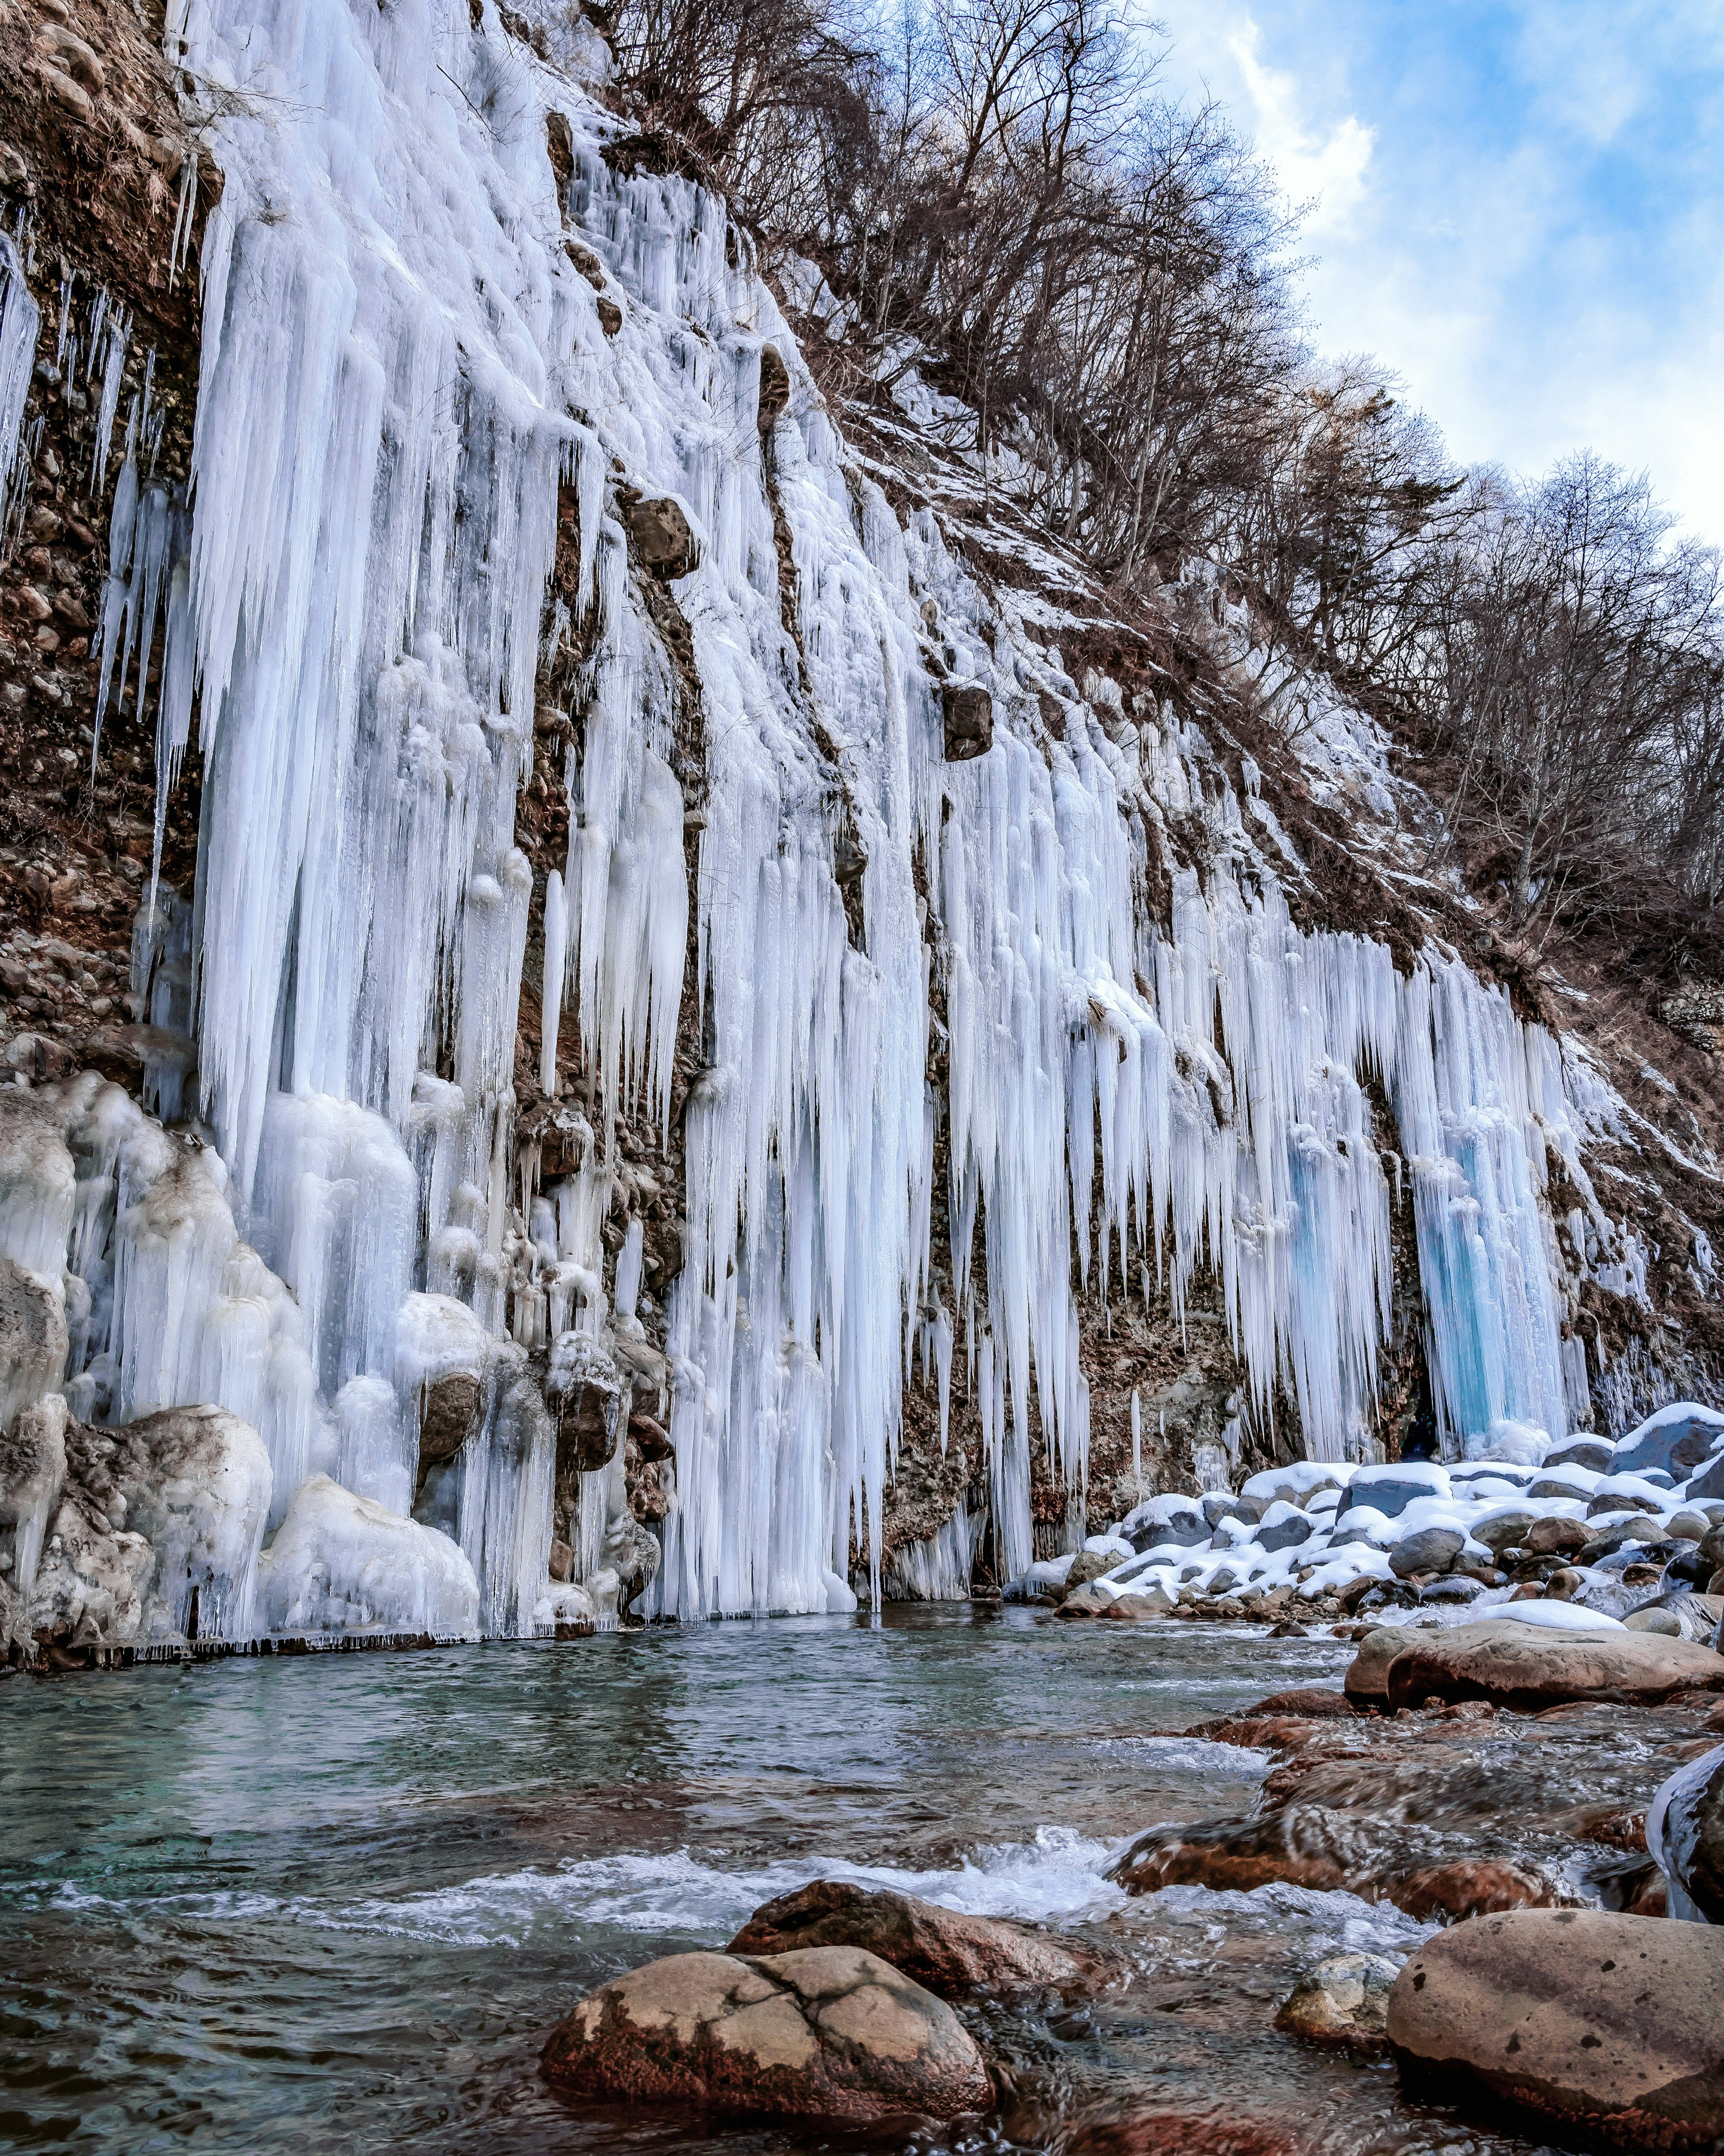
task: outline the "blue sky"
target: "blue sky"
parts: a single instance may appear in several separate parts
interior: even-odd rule
[[[1374,352],[1403,376],[1411,398],[1439,421],[1457,457],[1533,471],[1587,444],[1629,468],[1644,470],[1693,535],[1724,544],[1724,0],[1147,0],[1171,42],[1162,85],[1184,96],[1210,90],[1276,169],[1289,196],[1316,203],[1305,228],[1309,311],[1316,341],[1327,352]]]

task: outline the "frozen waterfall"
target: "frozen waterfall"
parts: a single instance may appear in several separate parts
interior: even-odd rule
[[[249,1421],[269,1455],[264,1603],[278,1611],[450,1611],[489,1631],[529,1630],[548,1593],[561,1413],[617,1448],[633,1402],[662,1420],[675,1463],[644,1606],[677,1615],[840,1608],[878,1555],[914,1340],[980,1412],[1002,1563],[1029,1564],[1032,1438],[1071,1486],[1085,1476],[1090,1412],[1072,1277],[1181,1305],[1199,1268],[1218,1276],[1256,1416],[1283,1390],[1314,1456],[1368,1457],[1378,1352],[1390,1321],[1392,1190],[1410,1177],[1436,1412],[1454,1450],[1510,1421],[1558,1432],[1587,1411],[1587,1368],[1566,1317],[1545,1183],[1551,1154],[1607,1231],[1581,1158],[1599,1081],[1439,947],[1398,974],[1385,944],[1294,926],[1262,825],[1166,706],[1123,726],[1092,683],[1081,691],[1022,593],[984,593],[926,511],[903,524],[839,434],[725,204],[680,178],[619,175],[603,154],[618,123],[499,20],[458,0],[182,0],[170,23],[225,184],[206,229],[192,507],[151,485],[131,429],[115,510],[105,654],[119,693],[165,639],[157,778],[165,798],[195,720],[205,767],[197,891],[152,902],[141,927],[136,984],[195,1060],[199,1129],[171,1134],[94,1076],[0,1101],[0,1251],[49,1282],[68,1319],[63,1385],[77,1416],[102,1424],[203,1402]],[[643,1321],[643,1225],[608,1245],[621,1115],[684,1147],[685,1245],[653,1330]],[[585,1466],[569,1545],[578,1578],[626,1569],[632,1537],[618,1450]],[[1175,875],[1170,922],[1151,916],[1146,833],[1170,814],[1205,821],[1215,864]],[[570,813],[567,855],[546,870],[517,842],[516,801],[536,758]],[[648,605],[628,515],[639,501],[675,504],[690,546]],[[0,477],[17,432],[11,356],[36,327],[8,249],[0,332]],[[992,697],[993,747],[946,760],[939,672]],[[560,1042],[587,1076],[557,1101],[558,1163],[516,1145],[530,1098],[557,1086]],[[923,1592],[968,1568],[976,1523],[966,1511],[905,1574]],[[368,1600],[358,1551],[375,1512],[394,1584]],[[517,1053],[523,973],[537,931],[542,1023]],[[788,403],[760,417],[765,348],[790,375]],[[332,1548],[341,1563],[312,1594],[292,1568]],[[423,1431],[434,1392],[453,1449],[434,1461]],[[543,767],[546,697],[566,757]]]

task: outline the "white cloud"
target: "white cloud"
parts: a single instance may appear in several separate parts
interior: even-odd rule
[[[1374,131],[1349,113],[1321,140],[1314,134],[1301,111],[1301,85],[1292,74],[1269,69],[1260,58],[1261,35],[1258,23],[1248,14],[1226,40],[1255,112],[1251,131],[1260,151],[1275,167],[1283,189],[1294,202],[1313,204],[1306,228],[1312,233],[1346,231],[1366,192],[1366,176],[1373,149]]]

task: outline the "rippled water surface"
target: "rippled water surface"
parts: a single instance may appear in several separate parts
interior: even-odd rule
[[[983,2009],[971,2017],[1019,2094],[964,2147],[1046,2148],[1095,2105],[1274,2118],[1316,2156],[1525,2149],[1398,2103],[1390,2070],[1329,2060],[1272,2031],[1273,2010],[1302,1965],[1344,1945],[1408,1948],[1421,1930],[1392,1908],[1287,1887],[1240,1896],[1188,1887],[1128,1902],[1102,1876],[1121,1842],[1151,1823],[1239,1809],[1268,1763],[1262,1754],[1154,1735],[1296,1683],[1337,1683],[1349,1650],[1329,1638],[1270,1641],[1230,1629],[1061,1625],[1043,1613],[898,1609],[886,1616],[674,1628],[567,1643],[154,1667],[0,1686],[0,2147],[92,2150],[511,2152],[686,2149],[763,2156],[837,2145],[827,2136],[732,2129],[641,2112],[597,2116],[546,2091],[534,2066],[546,2028],[593,1982],[667,1951],[722,1944],[760,1902],[818,1876],[894,1884],[974,1912],[1035,1918],[1115,1945],[1132,1980],[1077,2008]]]

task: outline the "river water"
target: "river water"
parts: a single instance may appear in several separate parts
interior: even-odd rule
[[[1271,1641],[1235,1627],[1070,1625],[1036,1610],[897,1606],[883,1618],[781,1620],[442,1650],[154,1666],[0,1686],[0,2148],[124,2152],[436,2151],[452,2156],[618,2150],[767,2156],[842,2145],[831,2135],[731,2128],[642,2112],[602,2113],[552,2095],[534,2072],[546,2030],[592,1984],[664,1952],[723,1944],[759,1902],[820,1876],[896,1885],[978,1912],[1037,1918],[1113,1944],[1136,1974],[1122,1989],[1058,2014],[988,2006],[973,2025],[1011,2065],[1020,2093],[999,2118],[949,2140],[966,2150],[1048,2148],[1096,2105],[1290,2122],[1311,2156],[1507,2156],[1531,2147],[1399,2102],[1391,2068],[1331,2060],[1273,2032],[1274,2008],[1302,1966],[1344,1946],[1405,1949],[1423,1933],[1393,1908],[1290,1887],[1221,1895],[1192,1887],[1128,1902],[1102,1875],[1122,1842],[1150,1824],[1240,1810],[1266,1756],[1158,1735],[1297,1682],[1337,1684],[1350,1650],[1328,1637]]]

